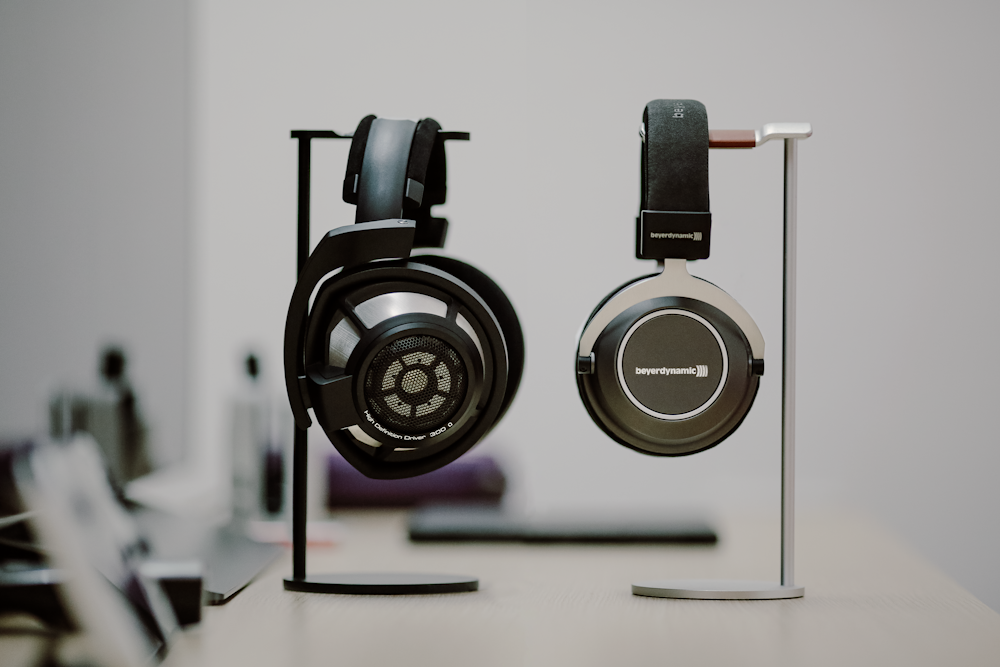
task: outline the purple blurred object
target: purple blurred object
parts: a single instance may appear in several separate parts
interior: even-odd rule
[[[505,490],[506,478],[497,461],[488,455],[457,460],[439,469],[417,477],[395,480],[372,480],[356,470],[338,454],[328,456],[327,471],[328,488],[327,503],[329,508],[409,507],[432,503],[499,503]]]

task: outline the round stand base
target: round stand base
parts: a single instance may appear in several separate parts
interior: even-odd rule
[[[804,596],[804,586],[785,586],[771,582],[722,580],[660,580],[634,583],[631,588],[634,595],[665,598],[701,599],[712,600],[763,600],[795,598]]]
[[[406,595],[469,592],[478,590],[479,582],[475,577],[452,575],[412,573],[341,573],[310,575],[303,579],[291,578],[284,579],[285,590],[302,592],[336,594],[371,595]]]

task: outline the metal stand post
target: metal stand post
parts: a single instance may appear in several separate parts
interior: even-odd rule
[[[783,299],[782,430],[781,567],[781,586],[794,586],[794,510],[795,396],[796,322],[796,209],[797,185],[796,176],[797,164],[796,159],[797,139],[785,138],[784,184],[784,254]]]
[[[293,442],[292,510],[293,580],[304,580],[306,576],[306,552],[308,444],[308,431],[295,426]],[[330,131],[292,131],[291,137],[299,140],[298,151],[297,253],[297,263],[296,276],[300,276],[309,256],[310,234],[311,140],[315,138],[349,138]]]
[[[721,148],[738,148],[758,146],[771,139],[783,139],[785,144],[784,163],[784,250],[783,275],[782,434],[781,511],[781,562],[780,583],[753,581],[709,580],[685,580],[640,582],[632,585],[632,594],[655,597],[699,599],[784,599],[804,596],[804,587],[794,585],[794,526],[795,370],[796,258],[797,158],[797,141],[812,136],[811,126],[807,123],[771,123],[753,134],[752,143],[732,139],[736,132],[726,136],[727,144],[717,144]]]

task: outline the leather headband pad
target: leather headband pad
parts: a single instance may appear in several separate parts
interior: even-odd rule
[[[365,150],[358,185],[358,200],[355,223],[358,223],[402,217],[407,165],[416,126],[414,121],[376,118],[371,125]]]

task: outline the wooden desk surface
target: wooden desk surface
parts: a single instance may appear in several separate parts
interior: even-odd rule
[[[374,512],[343,515],[351,533],[343,546],[309,552],[308,572],[406,571],[478,575],[481,590],[471,593],[402,597],[325,595],[285,592],[281,579],[292,571],[290,553],[225,606],[207,608],[201,626],[182,634],[163,665],[170,667],[361,665],[709,665],[1000,665],[1000,616],[864,517],[835,514],[802,515],[797,523],[797,582],[807,587],[804,599],[777,601],[705,601],[644,598],[631,595],[631,581],[654,578],[778,579],[778,519],[737,519],[718,523],[721,540],[718,547],[490,545],[416,545],[407,543],[403,513]]]

